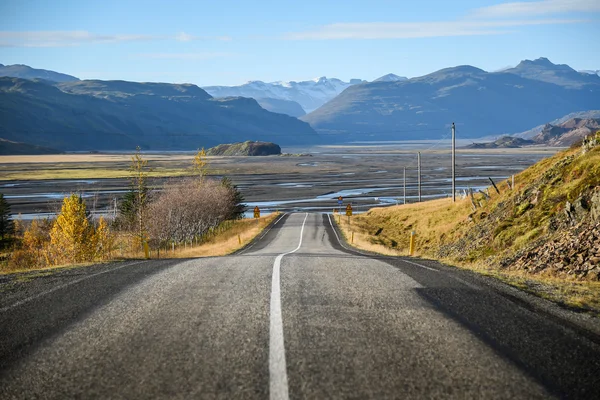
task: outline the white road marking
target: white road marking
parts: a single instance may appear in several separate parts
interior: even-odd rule
[[[0,313],[2,313],[24,304],[29,302],[40,297],[47,295],[61,289],[65,288],[69,286],[94,277],[103,274],[121,269],[125,267],[136,265],[146,261],[140,261],[133,263],[124,265],[104,271],[82,277],[78,279],[71,281],[61,285],[56,286],[51,289],[42,292],[32,296],[24,299],[5,307],[0,308]]]
[[[240,251],[238,254],[239,255],[243,254],[245,252],[250,249],[266,235],[286,214],[287,216],[287,213],[283,213],[264,233],[249,246],[246,248]]]
[[[280,271],[281,261],[284,256],[295,252],[299,250],[302,244],[302,237],[308,213],[306,213],[300,233],[300,240],[297,248],[292,251],[278,255],[274,261],[272,279],[272,284],[270,304],[270,332],[269,355],[270,395],[270,400],[289,400],[287,373],[282,320],[281,303],[280,276]]]
[[[344,245],[340,239],[332,222],[331,218],[329,214],[327,214],[329,221],[329,222],[336,237],[339,243],[344,249],[358,253],[369,257],[373,255],[370,254],[364,253],[356,249],[351,249],[345,246]],[[403,262],[417,266],[436,272],[440,272],[439,270],[429,267],[410,261],[403,259],[401,259],[396,257],[394,258],[398,259]]]

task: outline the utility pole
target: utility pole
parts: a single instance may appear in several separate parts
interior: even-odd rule
[[[418,202],[421,202],[421,154],[422,153],[418,152]]]
[[[404,167],[403,170],[403,192],[404,204],[406,204],[406,167]]]
[[[456,200],[456,184],[455,163],[455,124],[453,121],[452,126],[452,197],[454,203]]]

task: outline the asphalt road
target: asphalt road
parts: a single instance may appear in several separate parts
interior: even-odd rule
[[[440,398],[473,399],[600,398],[600,341],[597,334],[545,310],[544,305],[516,296],[486,280],[430,261],[367,256],[343,248],[327,216],[301,213],[283,216],[262,238],[235,256],[188,260],[158,260],[108,264],[62,271],[50,275],[0,281],[0,399],[90,399],[94,398],[137,399],[155,398],[292,399],[368,398],[383,399]]]

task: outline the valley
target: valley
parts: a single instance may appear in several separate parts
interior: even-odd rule
[[[357,214],[375,206],[403,204],[403,173],[406,166],[406,194],[408,204],[418,200],[416,151],[422,151],[422,200],[445,197],[451,193],[449,142],[418,142],[365,143],[336,146],[319,146],[283,148],[284,152],[305,155],[297,156],[238,157],[209,157],[209,174],[214,177],[229,176],[239,188],[249,209],[259,206],[264,213],[278,211],[297,211],[330,212],[337,207],[337,196],[343,196],[344,204],[351,203]],[[128,168],[130,161],[129,154],[112,153],[106,154],[74,154],[47,156],[0,156],[0,189],[10,204],[14,214],[20,214],[23,219],[47,216],[57,210],[64,196],[74,191],[82,194],[95,213],[113,215],[115,199],[119,200],[128,189]],[[513,174],[556,152],[557,148],[533,148],[479,150],[457,149],[457,189],[461,193],[470,187],[477,191],[488,187],[490,177],[499,184]],[[150,186],[158,190],[173,177],[185,175],[193,157],[192,153],[146,153],[152,169]]]

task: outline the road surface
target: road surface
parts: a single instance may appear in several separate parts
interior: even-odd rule
[[[45,276],[0,283],[0,399],[39,399],[100,398],[129,399],[165,398],[280,399],[402,399],[441,398],[474,399],[600,398],[600,341],[596,334],[543,311],[540,307],[503,292],[481,278],[430,261],[366,256],[344,248],[326,215],[298,213],[284,216],[250,247],[234,256],[188,260],[161,260],[126,262],[72,269]]]

